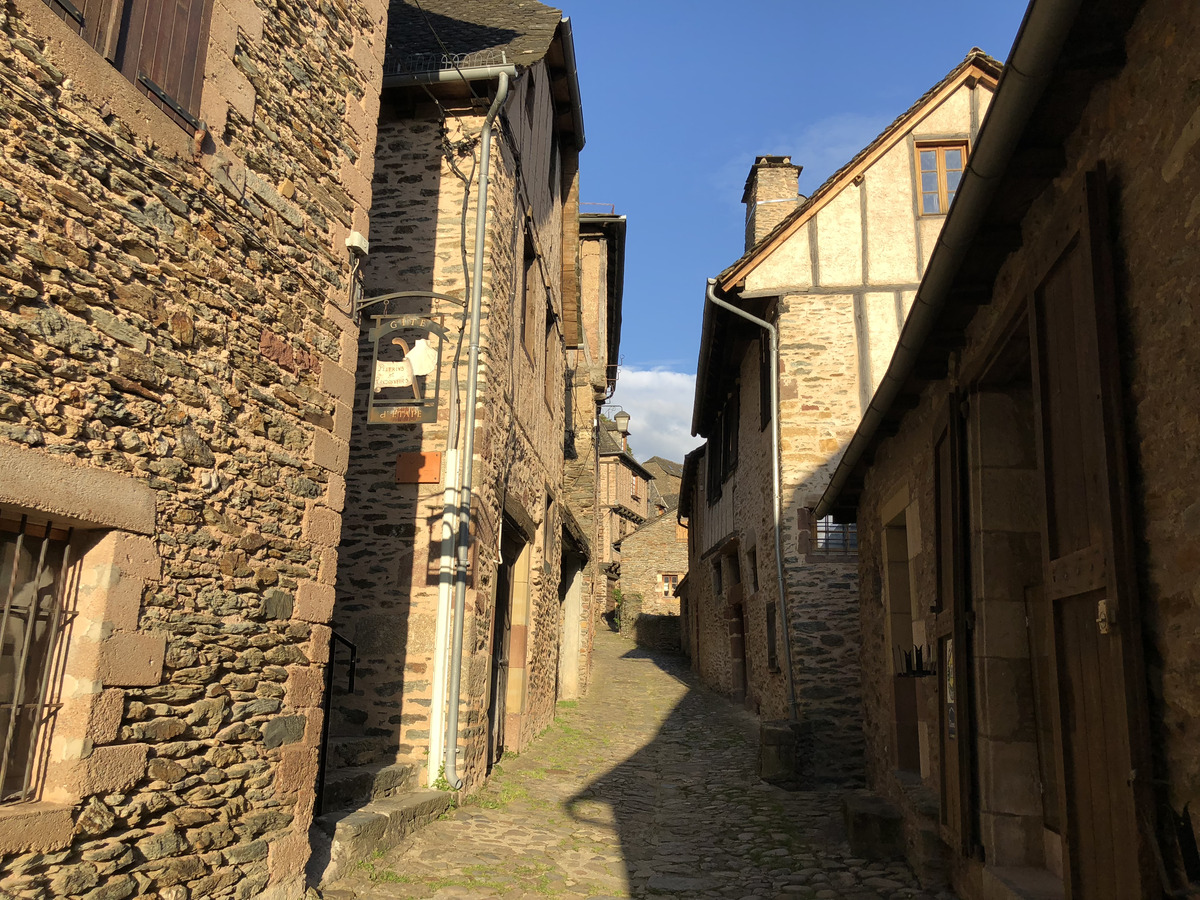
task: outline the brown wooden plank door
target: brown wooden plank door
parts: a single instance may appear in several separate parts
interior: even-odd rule
[[[970,856],[977,843],[977,820],[973,795],[974,769],[972,714],[970,707],[972,695],[970,637],[968,633],[967,542],[965,538],[965,446],[961,398],[954,392],[946,398],[946,412],[935,427],[934,446],[935,528],[937,547],[937,593],[934,605],[935,620],[932,638],[936,643],[939,708],[940,786],[940,818],[943,838],[958,855]]]
[[[1136,589],[1130,560],[1128,495],[1111,262],[1108,249],[1105,177],[1102,170],[1090,174],[1072,200],[1057,241],[1046,248],[1031,302],[1039,460],[1044,486],[1043,572],[1046,599],[1052,606],[1061,723],[1067,890],[1073,900],[1130,900],[1152,896],[1152,877],[1139,820],[1146,821],[1144,795],[1150,776],[1144,714],[1142,671]]]

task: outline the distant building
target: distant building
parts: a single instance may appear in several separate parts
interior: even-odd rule
[[[770,341],[765,329],[709,301],[705,306],[692,428],[706,443],[686,460],[679,509],[690,524],[690,563],[683,608],[693,665],[706,682],[771,720],[789,720],[800,749],[795,756],[802,781],[843,781],[862,777],[863,741],[860,718],[856,559],[854,535],[810,515],[881,379],[926,268],[999,74],[1000,65],[976,49],[808,198],[797,195],[798,167],[786,156],[758,156],[745,183],[746,253],[716,278],[715,296],[777,328],[779,336],[778,409],[773,407]],[[773,496],[773,436],[779,433],[780,497]],[[776,553],[776,515],[781,556]]]
[[[648,520],[650,514],[649,497],[650,474],[636,459],[628,448],[627,435],[621,433],[614,421],[602,417],[598,420],[599,486],[599,504],[601,512],[598,559],[603,563],[608,578],[607,603],[598,612],[612,612],[615,607],[615,591],[619,589],[621,555],[620,550],[621,541]]]

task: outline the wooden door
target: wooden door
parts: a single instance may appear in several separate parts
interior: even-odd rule
[[[1128,491],[1114,297],[1105,202],[1106,180],[1102,170],[1090,174],[1067,210],[1056,241],[1046,246],[1030,298],[1039,461],[1044,489],[1043,568],[1046,601],[1052,605],[1064,785],[1067,894],[1075,900],[1135,900],[1155,893],[1148,846],[1138,822],[1148,823],[1150,774],[1136,589],[1130,558]]]
[[[972,695],[967,572],[965,449],[962,402],[957,393],[947,396],[945,414],[939,419],[934,438],[935,536],[937,543],[937,589],[933,637],[936,642],[939,709],[939,740],[941,761],[940,815],[943,837],[962,856],[972,855],[978,842],[974,797]]]
[[[512,595],[515,578],[515,568],[524,544],[515,528],[506,520],[503,527],[501,562],[497,570],[496,600],[493,621],[488,716],[488,750],[487,763],[489,772],[502,756],[505,738],[504,732],[507,709],[508,678],[512,623]]]

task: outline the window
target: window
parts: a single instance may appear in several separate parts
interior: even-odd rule
[[[720,499],[722,493],[723,475],[721,460],[722,456],[720,422],[718,428],[707,440],[705,457],[706,471],[706,486],[707,502],[710,506]]]
[[[640,477],[635,473],[631,473],[631,498],[634,500],[640,500]]]
[[[538,279],[536,251],[531,237],[532,223],[527,222],[522,273],[521,297],[522,307],[522,321],[521,328],[522,342],[530,362],[535,361],[536,321],[536,313],[538,309],[536,285]]]
[[[756,548],[751,547],[748,551],[747,556],[747,565],[750,575],[751,593],[759,591],[759,582],[757,556]]]
[[[677,520],[676,525],[676,543],[686,543],[688,539],[688,528],[686,523]]]
[[[737,384],[735,389],[727,401],[722,418],[722,470],[723,480],[727,479],[736,467],[738,460],[738,434],[740,414],[740,394]]]
[[[6,802],[32,799],[36,789],[35,770],[45,736],[41,725],[53,717],[59,706],[53,686],[61,673],[56,669],[60,639],[73,614],[65,602],[71,564],[69,548],[70,532],[47,525],[31,525],[24,516],[18,521],[7,520],[0,513],[0,597],[4,602],[0,618],[0,738],[3,742],[3,755],[0,759],[0,799]]]
[[[962,177],[968,148],[964,142],[945,145],[917,145],[920,192],[920,208],[923,215],[945,214],[949,208]]]
[[[718,557],[712,561],[712,581],[714,593],[718,595],[722,594],[723,590],[723,580],[721,564],[721,559]]]
[[[130,81],[175,121],[191,133],[201,126],[198,120],[212,0],[174,0],[170,3],[153,0],[46,0],[47,5]]]
[[[811,544],[813,551],[821,554],[851,556],[856,555],[858,547],[857,540],[856,525],[852,523],[836,523],[830,515],[816,521]]]
[[[546,313],[545,336],[544,383],[544,397],[547,408],[553,413],[555,399],[558,393],[557,385],[558,381],[560,348],[560,343],[556,338],[557,326],[557,320],[552,306],[547,302]]]
[[[765,429],[773,419],[773,411],[771,401],[771,384],[772,374],[770,360],[770,334],[764,330],[759,340],[759,381],[760,403],[760,430]]]
[[[777,609],[775,601],[770,601],[766,606],[767,666],[768,670],[772,672],[780,671],[777,648]]]
[[[665,573],[660,575],[663,596],[667,598],[673,598],[675,590],[678,586],[681,576],[676,573]]]

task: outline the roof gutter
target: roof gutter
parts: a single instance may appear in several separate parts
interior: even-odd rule
[[[518,73],[514,65],[491,65],[489,66],[465,67],[432,70],[424,72],[384,75],[383,89],[411,86],[463,82],[471,82],[495,79],[504,74],[514,81]]]
[[[1081,7],[1081,0],[1033,0],[1019,31],[957,195],[938,240],[888,368],[813,515],[819,518],[829,515],[845,485],[875,437],[876,432],[914,368],[922,348],[945,305],[954,280],[996,194],[1020,138],[1054,72],[1055,65]]]
[[[569,86],[572,107],[571,111],[576,138],[576,150],[582,150],[585,143],[585,136],[581,96],[579,87],[575,48],[573,37],[573,28],[569,17],[564,17],[560,24],[564,58]]]

